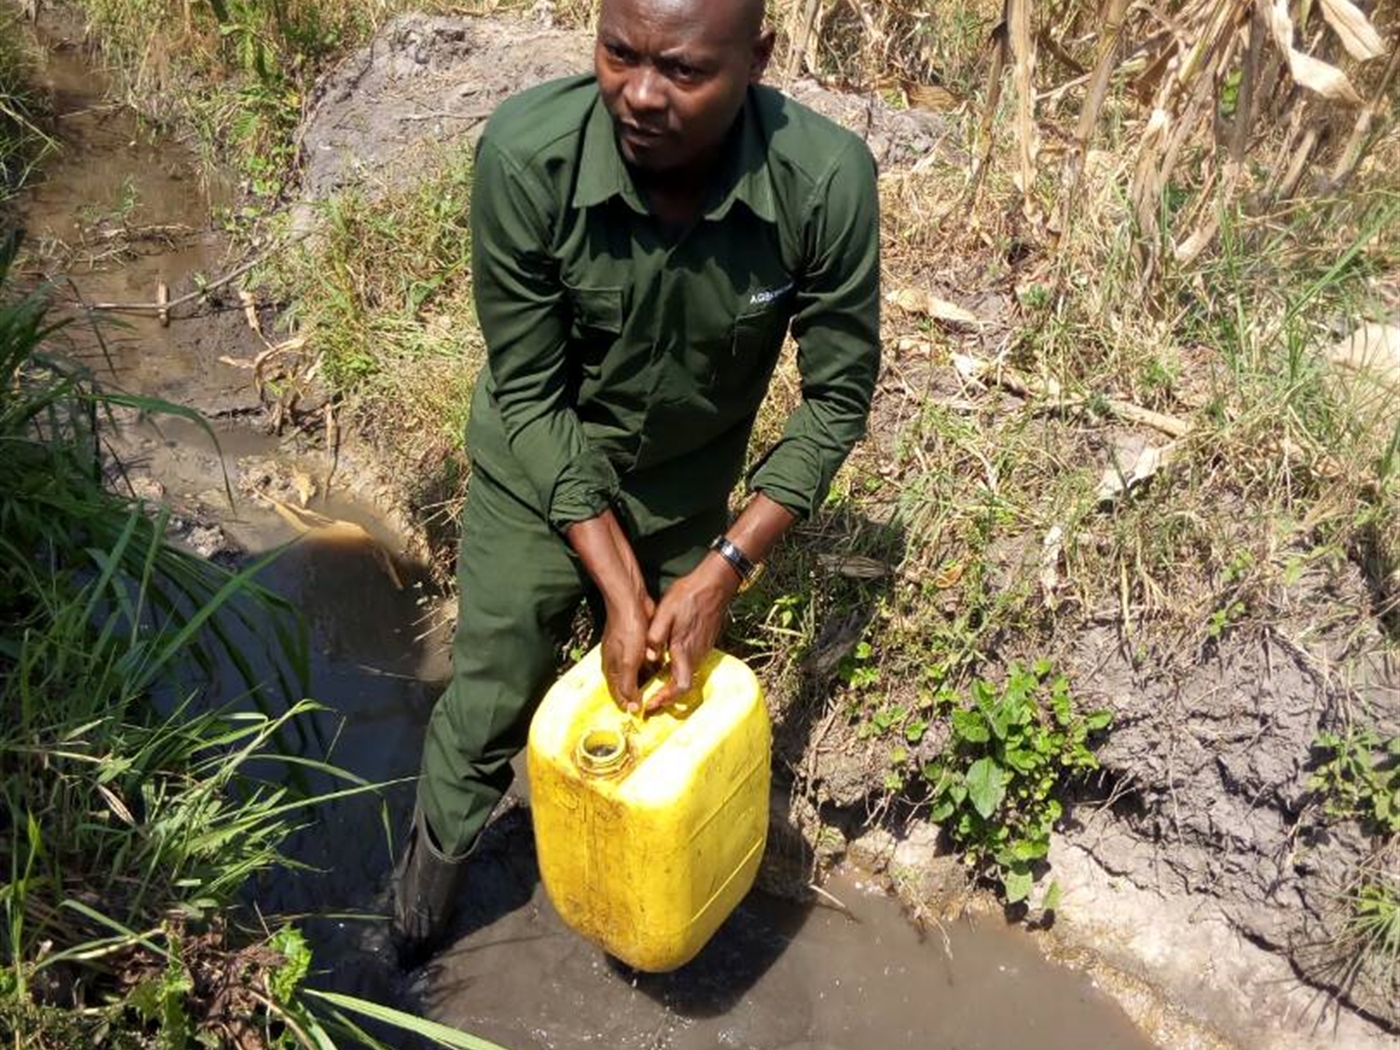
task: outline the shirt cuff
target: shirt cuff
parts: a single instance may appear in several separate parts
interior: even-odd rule
[[[569,525],[596,517],[613,505],[619,495],[620,485],[616,471],[605,455],[590,448],[572,460],[559,475],[550,497],[547,513],[551,526],[561,531]]]
[[[801,520],[809,519],[826,496],[834,471],[820,456],[804,449],[799,441],[789,438],[780,441],[752,468],[747,481],[749,493],[761,492]]]

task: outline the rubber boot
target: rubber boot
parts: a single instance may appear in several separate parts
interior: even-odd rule
[[[422,810],[415,806],[411,830],[393,874],[393,914],[391,937],[400,965],[405,969],[412,969],[428,959],[440,946],[450,927],[458,891],[463,880],[467,857],[447,858],[437,848]]]

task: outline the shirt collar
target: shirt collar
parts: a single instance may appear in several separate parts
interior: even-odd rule
[[[740,201],[761,220],[771,223],[776,221],[773,191],[767,165],[767,151],[755,104],[754,91],[750,88],[734,135],[726,146],[729,156],[720,173],[715,194],[703,216],[709,221],[720,221],[729,213],[735,201]],[[585,126],[577,181],[572,203],[577,207],[591,207],[619,195],[637,214],[649,213],[617,148],[612,119],[599,97],[592,107]]]

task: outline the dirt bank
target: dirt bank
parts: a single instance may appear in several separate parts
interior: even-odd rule
[[[591,68],[593,39],[588,34],[553,27],[548,20],[468,19],[411,14],[392,22],[365,48],[352,55],[317,86],[301,133],[303,193],[314,200],[351,184],[370,194],[420,176],[424,159],[455,144],[475,139],[497,102],[529,85]],[[946,148],[947,125],[936,115],[918,110],[896,110],[876,100],[832,92],[812,82],[801,82],[792,91],[800,101],[861,133],[886,171],[910,166],[936,148]]]

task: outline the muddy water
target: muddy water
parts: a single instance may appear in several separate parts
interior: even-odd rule
[[[764,1050],[1006,1050],[1019,1047],[1053,1050],[1145,1048],[1149,1046],[1103,994],[1075,973],[1048,965],[1029,939],[996,922],[958,921],[922,937],[887,896],[845,872],[824,885],[847,909],[805,906],[755,891],[692,964],[672,975],[638,975],[622,969],[565,930],[538,886],[529,850],[496,848],[479,865],[491,894],[471,904],[471,931],[440,959],[426,1000],[438,1017],[521,1050],[594,1047],[683,1050],[724,1047]],[[527,821],[520,815],[513,835],[528,839]],[[496,915],[499,900],[509,901],[512,910]]]
[[[1148,1050],[1121,1012],[1085,978],[1045,962],[1028,938],[993,922],[960,922],[921,938],[894,902],[847,873],[826,887],[847,910],[798,904],[755,891],[693,964],[664,978],[627,973],[564,929],[540,888],[525,805],[514,797],[486,834],[475,858],[455,943],[406,990],[434,1016],[515,1048],[813,1048],[992,1050],[1014,1047]],[[193,155],[106,103],[102,80],[64,26],[51,26],[49,74],[65,150],[25,202],[27,227],[61,263],[84,301],[153,301],[158,280],[169,284],[173,297],[233,265],[209,217],[226,193],[201,184]],[[275,564],[265,578],[307,616],[312,638],[311,694],[336,710],[312,722],[292,744],[374,781],[412,776],[430,706],[446,672],[442,640],[423,619],[425,593],[409,566],[400,565],[398,587],[367,540],[342,533],[302,536]],[[243,457],[278,457],[278,443],[228,420],[257,406],[246,372],[220,359],[250,359],[260,348],[239,310],[179,310],[167,328],[147,316],[106,332],[105,351],[84,325],[75,326],[70,350],[115,385],[192,405],[218,417],[219,449],[190,425],[129,423],[116,443],[131,470],[154,478],[175,505],[209,504]],[[322,872],[280,878],[256,889],[262,911],[311,912],[322,982],[384,998],[406,991],[384,952],[383,923],[364,913],[382,912],[391,848],[387,837],[402,828],[410,793],[401,783],[379,800],[346,801],[320,811],[315,825],[299,835],[293,851]],[[220,511],[222,529],[250,553],[269,549],[298,535],[274,514],[243,501]],[[369,507],[320,500],[314,509],[358,524],[390,550],[394,543]],[[109,254],[120,228],[138,233],[124,254]]]

